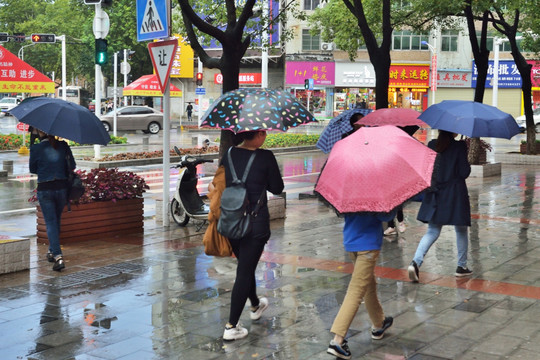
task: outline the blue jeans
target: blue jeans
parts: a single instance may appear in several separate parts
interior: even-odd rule
[[[427,232],[420,241],[413,259],[419,268],[422,265],[424,256],[439,236],[443,225],[440,225],[429,223]],[[467,267],[468,238],[468,231],[467,226],[459,226],[455,226],[457,248],[458,252],[458,260],[457,265],[463,267]]]
[[[65,206],[67,203],[67,189],[60,189],[58,190],[46,190],[38,191],[37,194],[38,200],[45,220],[47,231],[47,235],[49,242],[49,252],[53,254],[56,257],[62,254],[60,246],[60,229],[61,215]]]

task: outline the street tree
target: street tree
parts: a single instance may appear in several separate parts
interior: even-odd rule
[[[440,15],[455,14],[459,7],[452,2],[441,2],[433,0],[400,1],[395,0],[329,0],[324,7],[315,10],[314,14],[310,19],[314,32],[320,31],[323,40],[336,42],[337,47],[347,52],[351,61],[357,57],[359,46],[365,45],[376,74],[376,108],[388,108],[388,97],[389,73],[391,62],[392,33],[396,29],[411,29],[424,31],[436,25],[434,20],[438,19],[437,26],[455,26],[454,19]]]
[[[264,29],[270,34],[280,28],[279,23],[285,23],[287,12],[302,19],[304,14],[297,11],[295,1],[291,0],[282,4],[278,16],[261,13],[261,8],[255,7],[256,0],[247,0],[243,2],[232,0],[221,0],[217,1],[205,0],[178,0],[180,7],[182,23],[178,31],[188,40],[196,55],[206,68],[216,68],[220,70],[223,76],[223,92],[239,89],[239,77],[241,61],[250,47],[255,46],[268,47],[268,39],[260,39]],[[232,144],[232,133],[228,131],[221,131],[220,140],[220,158]],[[211,41],[216,41],[221,45],[222,51],[217,55],[213,56],[204,48]],[[292,29],[281,26],[281,41],[285,41],[292,36]]]
[[[532,65],[527,62],[518,44],[518,38],[522,37],[528,39],[528,44],[534,46],[537,42],[537,33],[532,32],[533,29],[538,29],[538,25],[533,25],[538,19],[539,12],[537,4],[528,0],[507,0],[490,4],[489,18],[494,28],[502,34],[509,42],[513,59],[521,75],[522,83],[523,103],[526,120],[527,154],[536,154],[536,137],[532,107],[532,88],[531,73]],[[535,52],[538,53],[538,47]]]

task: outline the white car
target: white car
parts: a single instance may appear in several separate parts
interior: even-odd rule
[[[9,111],[13,108],[17,106],[21,101],[19,98],[7,97],[3,97],[5,98],[0,99],[0,111],[5,115],[9,115]]]
[[[540,134],[540,107],[533,110],[533,116],[535,127],[535,131]],[[519,127],[524,130],[526,129],[526,122],[525,115],[521,115],[521,116],[515,118],[516,121]]]

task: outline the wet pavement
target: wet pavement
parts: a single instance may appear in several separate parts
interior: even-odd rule
[[[251,332],[247,338],[225,343],[221,338],[228,314],[235,269],[235,259],[207,257],[203,251],[202,234],[192,222],[185,229],[173,225],[164,229],[145,206],[144,234],[108,237],[62,246],[67,268],[61,273],[53,272],[45,257],[47,248],[31,238],[30,270],[0,276],[0,359],[334,359],[325,352],[331,337],[329,329],[343,299],[352,269],[342,245],[342,220],[316,199],[297,196],[312,188],[325,157],[319,152],[279,156],[285,179],[287,195],[286,219],[272,221],[272,235],[257,269],[258,294],[269,298],[270,306],[259,321],[251,321],[246,308],[240,322]],[[540,166],[502,164],[502,176],[468,179],[472,211],[470,234],[469,265],[475,273],[469,278],[454,278],[456,249],[453,228],[444,227],[440,238],[427,255],[420,271],[420,284],[409,283],[406,269],[427,226],[415,220],[419,203],[408,203],[404,210],[407,229],[400,238],[386,236],[377,268],[379,296],[386,314],[394,317],[394,323],[382,340],[371,340],[369,319],[362,306],[347,335],[354,359],[538,359],[540,337]],[[35,215],[13,210],[0,216],[0,233],[31,233],[35,226]],[[158,182],[147,196],[150,201],[161,186]],[[9,181],[13,184],[26,184],[22,181]]]

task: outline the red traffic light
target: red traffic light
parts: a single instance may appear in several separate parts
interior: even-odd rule
[[[203,73],[200,73],[200,72],[196,74],[196,82],[197,86],[202,86],[203,77]]]
[[[34,43],[55,43],[56,41],[56,36],[53,34],[32,34],[31,37],[31,41]]]

